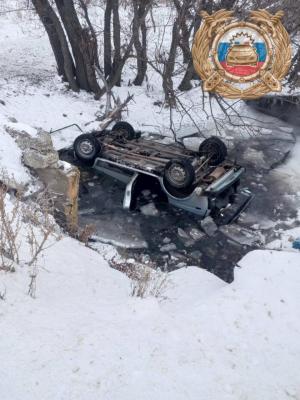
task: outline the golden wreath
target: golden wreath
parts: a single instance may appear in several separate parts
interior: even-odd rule
[[[250,16],[251,22],[231,22],[234,18],[232,11],[222,9],[210,15],[204,11],[200,13],[204,21],[195,36],[192,52],[194,66],[197,73],[204,82],[204,91],[212,91],[231,99],[254,99],[262,96],[272,91],[281,91],[281,85],[280,81],[285,77],[289,70],[291,64],[292,52],[289,36],[281,21],[281,19],[284,14],[281,10],[274,15],[264,10],[251,11]],[[256,78],[254,83],[245,89],[234,86],[224,71],[215,67],[210,58],[213,57],[212,50],[216,36],[225,32],[230,26],[234,27],[236,25],[254,27],[266,40],[268,44],[269,50],[272,54],[267,63],[269,67],[261,71]],[[239,80],[243,84],[243,77]]]

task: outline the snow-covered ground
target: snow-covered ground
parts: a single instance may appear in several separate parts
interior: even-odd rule
[[[276,172],[276,173],[281,174],[286,177],[287,182],[291,185],[298,191],[300,192],[300,183],[299,170],[300,148],[300,137],[297,137],[297,142],[294,148],[290,157],[284,165],[280,166]]]
[[[28,277],[25,268],[19,268],[15,274],[1,274],[1,287],[6,287],[7,300],[0,303],[1,353],[0,391],[2,400],[65,399],[163,399],[268,399],[279,400],[292,398],[298,399],[300,395],[299,364],[300,360],[299,321],[300,293],[299,254],[273,251],[258,251],[248,254],[240,263],[235,282],[229,286],[204,270],[192,267],[169,274],[168,284],[162,298],[141,299],[130,296],[131,289],[129,279],[124,275],[109,268],[100,255],[69,238],[66,238],[44,253],[44,264],[38,276],[37,298],[33,300],[25,294],[28,284]]]
[[[292,240],[300,235],[299,229],[284,234],[266,250],[252,252],[239,262],[234,283],[229,285],[202,269],[190,267],[168,274],[166,289],[157,297],[150,296],[144,299],[131,296],[132,284],[127,276],[110,268],[105,260],[106,254],[111,248],[103,246],[100,254],[67,237],[45,251],[39,262],[36,299],[27,296],[29,279],[27,266],[18,266],[15,273],[0,273],[0,293],[6,300],[0,300],[0,358],[2,362],[0,373],[0,400],[82,400],[172,399],[223,400],[300,399],[300,321],[298,317],[300,304],[300,252],[292,250]],[[47,39],[40,29],[21,21],[17,21],[3,17],[1,21],[0,32],[3,42],[0,49],[0,99],[5,103],[0,105],[0,166],[19,183],[33,183],[33,178],[21,162],[21,153],[13,139],[5,132],[5,126],[21,128],[33,135],[37,134],[33,128],[54,129],[77,122],[84,130],[87,122],[93,121],[101,105],[88,94],[75,94],[68,92],[55,75],[55,65]],[[128,119],[138,127],[149,125],[149,130],[166,133],[168,129],[168,111],[152,105],[155,98],[162,95],[159,82],[155,81],[150,92],[142,88],[120,88],[116,93],[124,98],[129,91],[135,94],[135,102],[128,107]],[[297,148],[283,173],[293,177],[293,182],[299,182],[298,153]],[[73,128],[63,134],[52,135],[57,148],[70,144],[79,131]],[[198,96],[197,88],[186,96]],[[23,237],[22,248],[27,240]]]

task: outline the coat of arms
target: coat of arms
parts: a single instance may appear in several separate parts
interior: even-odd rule
[[[204,82],[203,87],[205,91],[215,92],[225,97],[233,99],[251,99],[260,97],[270,92],[280,92],[282,88],[281,82],[288,72],[290,67],[292,55],[290,40],[289,36],[281,21],[284,12],[280,11],[273,15],[265,10],[251,11],[249,21],[237,21],[233,15],[233,11],[221,10],[211,15],[202,11],[203,22],[196,34],[192,51],[195,69]]]

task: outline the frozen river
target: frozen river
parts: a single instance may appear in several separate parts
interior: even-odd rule
[[[79,204],[80,225],[94,224],[96,229],[95,242],[113,244],[125,259],[130,258],[141,262],[152,261],[159,267],[170,271],[188,265],[198,266],[209,270],[228,282],[232,281],[234,268],[239,259],[251,249],[263,247],[265,243],[276,237],[276,231],[297,224],[297,206],[300,202],[300,193],[294,185],[292,177],[282,168],[282,164],[289,162],[289,153],[294,147],[300,129],[271,117],[265,117],[265,126],[257,137],[237,138],[229,143],[231,158],[235,158],[239,163],[248,169],[241,182],[241,187],[248,187],[256,197],[237,223],[221,227],[211,236],[207,236],[201,229],[201,222],[197,216],[173,208],[162,202],[156,194],[146,190],[141,194],[136,212],[129,212],[122,209],[124,186],[108,177],[96,175],[89,169],[82,170],[81,194]]]

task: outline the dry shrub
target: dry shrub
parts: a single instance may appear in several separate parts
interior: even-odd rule
[[[96,226],[93,224],[87,224],[83,229],[79,229],[78,232],[78,240],[83,243],[84,243],[86,247],[88,247],[88,243],[92,236],[95,234],[96,230]]]
[[[34,202],[22,203],[19,196],[11,197],[9,202],[9,194],[7,189],[4,185],[0,185],[0,270],[11,272],[15,270],[16,265],[20,263],[20,257],[19,252],[22,240],[27,239],[28,248],[27,259],[21,262],[29,267],[29,274],[30,280],[28,292],[30,296],[35,297],[36,289],[36,280],[38,272],[38,262],[44,250],[56,243],[62,237],[53,216],[53,203],[47,192],[40,193]]]
[[[29,268],[30,283],[29,284],[28,293],[31,297],[35,297],[36,291],[36,280],[38,272],[38,261],[43,251],[52,246],[62,237],[55,220],[53,216],[54,212],[54,204],[51,197],[48,192],[43,192],[38,195],[37,199],[26,207],[23,215],[26,222],[27,242],[29,244],[30,254],[30,258],[26,263]],[[50,238],[53,241],[49,244]]]
[[[7,271],[15,271],[15,265],[19,263],[19,250],[21,242],[20,236],[20,232],[22,224],[22,220],[21,205],[20,201],[17,196],[12,204],[12,206],[9,210],[6,203],[7,195],[8,197],[7,189],[3,184],[0,187],[0,263],[1,261],[0,269]]]
[[[164,294],[166,290],[169,285],[169,276],[167,273],[155,268],[155,266],[152,262],[146,265],[141,263],[117,262],[114,258],[110,263],[111,267],[120,271],[126,274],[130,278],[131,282],[131,295],[134,297],[138,297],[142,298],[153,297],[162,299],[165,298]]]
[[[132,280],[132,290],[131,295],[135,297],[146,298],[146,297],[165,298],[164,293],[167,288],[168,284],[168,274],[159,270],[154,270],[148,267],[144,266],[139,266],[138,271],[139,275],[138,279]]]

